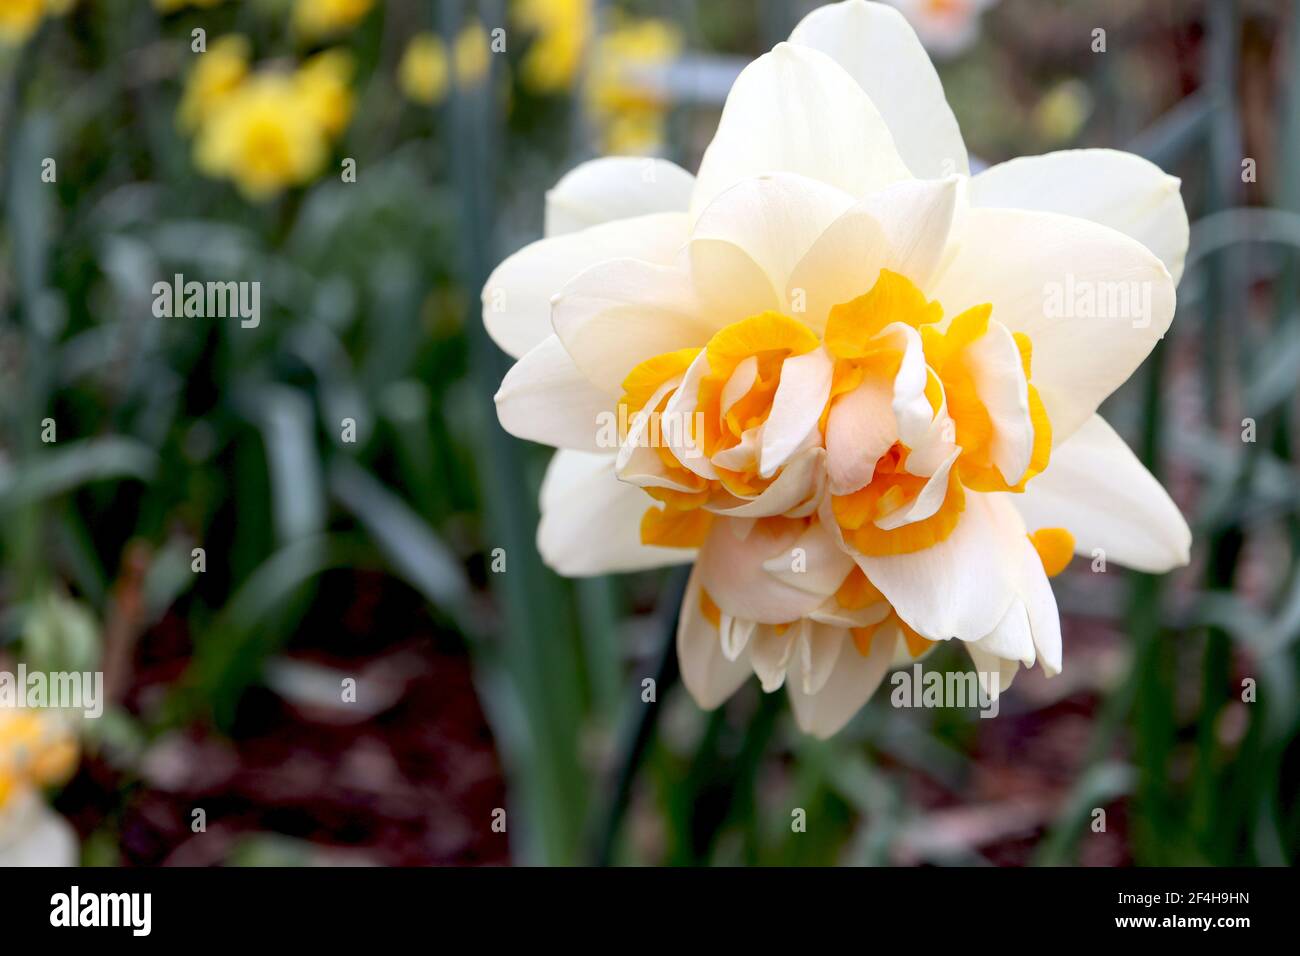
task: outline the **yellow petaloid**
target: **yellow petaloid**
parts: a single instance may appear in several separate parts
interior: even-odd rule
[[[871,480],[851,494],[832,496],[832,508],[847,541],[863,554],[882,555],[916,552],[943,540],[952,532],[964,507],[964,490],[1023,492],[1029,479],[1046,468],[1051,450],[1051,425],[1029,377],[1032,343],[1023,332],[1013,335],[1018,364],[1006,371],[1013,380],[1023,376],[1029,410],[1025,425],[1031,435],[1029,463],[1011,482],[999,472],[990,455],[998,436],[984,393],[997,387],[974,353],[990,333],[991,305],[976,306],[955,317],[945,332],[936,331],[944,312],[904,276],[885,269],[864,295],[831,308],[823,339],[797,319],[771,311],[728,325],[713,336],[705,347],[710,371],[701,378],[692,421],[702,424],[702,434],[692,434],[704,456],[717,463],[719,453],[737,448],[751,430],[761,427],[770,413],[785,360],[823,346],[835,362],[830,392],[817,414],[822,434],[834,403],[872,377],[892,383],[905,357],[896,340],[881,334],[896,323],[920,330],[927,375],[926,399],[937,416],[946,397],[949,431],[960,452],[934,514],[921,520],[883,529],[874,523],[915,502],[933,476],[907,470],[912,448],[897,440],[875,462]],[[641,526],[643,544],[698,548],[711,523],[699,514],[715,491],[750,496],[760,493],[773,479],[759,476],[757,457],[738,468],[717,467],[717,479],[701,480],[666,448],[662,456],[670,468],[698,486],[691,495],[646,489],[667,507],[649,509]],[[667,382],[686,371],[698,350],[682,350],[655,356],[639,364],[624,381],[624,413],[636,413]],[[662,413],[673,392],[667,391],[653,411]]]

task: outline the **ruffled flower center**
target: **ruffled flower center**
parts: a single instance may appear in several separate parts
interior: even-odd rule
[[[946,539],[959,523],[967,491],[1018,493],[1049,464],[1052,427],[1031,377],[1032,342],[1022,333],[1012,333],[993,318],[991,304],[976,305],[944,323],[943,310],[902,275],[883,269],[870,291],[830,309],[823,336],[795,318],[769,310],[719,329],[705,346],[661,354],[639,364],[625,379],[619,419],[673,416],[663,434],[678,436],[654,443],[659,473],[644,488],[657,501],[641,522],[644,544],[697,548],[708,533],[713,513],[761,498],[800,451],[820,446],[828,455],[830,512],[846,544],[864,555],[916,553]],[[798,375],[797,385],[782,390],[783,376]],[[802,401],[810,407],[791,411],[791,401]]]

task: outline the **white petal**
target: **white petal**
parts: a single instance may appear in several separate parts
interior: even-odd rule
[[[771,624],[764,624],[755,629],[750,650],[750,662],[764,692],[770,693],[780,688],[786,679],[788,667],[793,655],[798,626],[791,626],[779,634]]]
[[[564,176],[546,195],[545,234],[549,237],[568,233],[615,220],[659,212],[686,212],[695,180],[690,173],[673,163],[663,159],[643,157],[604,157],[580,164]]]
[[[836,495],[846,495],[858,490],[871,481],[877,461],[887,452],[897,438],[897,427],[892,408],[893,384],[879,377],[866,377],[857,388],[837,398],[828,416],[826,438],[828,478],[830,491]]]
[[[792,270],[825,229],[854,202],[854,197],[825,183],[792,173],[779,173],[743,180],[724,191],[703,210],[693,231],[690,246],[693,269],[698,283],[708,280],[722,269],[716,258],[719,251],[738,248],[757,265],[767,280],[763,289],[784,292]],[[745,290],[726,288],[707,298],[723,302],[744,294]],[[755,302],[748,314],[755,314],[765,308],[782,308],[787,304],[777,297],[771,305]]]
[[[4,808],[5,824],[0,830],[0,867],[72,867],[78,865],[79,845],[77,834],[67,820],[46,806],[36,794],[31,792],[21,792],[12,796]]]
[[[498,416],[504,429],[517,437],[554,446],[594,452],[611,450],[600,446],[601,436],[611,432],[617,442],[616,418],[612,430],[606,426],[613,412],[614,398],[593,386],[577,368],[556,336],[551,335],[523,356],[507,373],[495,397]]]
[[[784,515],[791,517],[804,517],[815,511],[824,490],[824,472],[825,450],[820,448],[811,448],[795,456],[765,490],[751,500],[730,496],[725,499],[712,501],[707,507],[714,512],[738,518],[745,518]]]
[[[1047,470],[1029,481],[1024,494],[1013,497],[1030,530],[1046,527],[1065,527],[1075,538],[1076,553],[1092,559],[1095,549],[1101,549],[1106,559],[1145,572],[1160,573],[1188,563],[1191,533],[1177,506],[1158,482],[1102,417],[1093,415],[1069,440],[1054,450]]]
[[[640,538],[640,523],[645,511],[655,503],[638,487],[618,480],[614,472],[614,453],[596,454],[562,449],[551,459],[541,489],[541,516],[537,536],[538,549],[547,565],[565,576],[586,576],[643,569],[690,562],[694,557],[694,550],[642,545]]]
[[[666,396],[680,385],[683,376],[677,375],[660,384],[641,408],[628,416],[626,437],[619,450],[615,468],[621,474],[636,447],[650,444],[655,437],[656,418],[655,413]]]
[[[1062,645],[1059,615],[1054,595],[1038,554],[1020,525],[1006,515],[1007,554],[1005,559],[1014,579],[1017,596],[993,632],[970,645],[988,656],[1022,663],[1031,668],[1036,659],[1040,660],[1047,675],[1052,676],[1060,672],[1062,661]],[[995,495],[997,499],[1016,501],[1020,495]],[[1004,674],[1009,686],[1010,676]]]
[[[894,380],[894,391],[892,406],[900,440],[910,448],[915,448],[930,434],[935,417],[935,413],[925,393],[925,388],[929,375],[920,334],[913,327],[897,322],[886,327],[879,336],[903,352],[903,357]]]
[[[642,487],[655,487],[687,492],[698,491],[697,483],[684,481],[680,474],[669,470],[659,453],[674,425],[674,421],[664,415],[646,414],[646,409],[658,408],[666,395],[679,386],[683,378],[679,374],[665,382],[654,392],[644,408],[631,416],[626,438],[619,450],[615,463],[615,470],[620,480]]]
[[[937,641],[928,645],[918,657],[913,657],[902,630],[896,618],[892,617],[883,622],[873,636],[873,646],[876,641],[886,641],[895,649],[889,666],[893,668],[915,665],[920,661],[925,659],[939,645]]]
[[[859,203],[834,222],[822,233],[792,270],[785,294],[787,299],[798,307],[796,315],[820,335],[824,332],[832,306],[853,300],[869,291],[890,256],[892,248],[883,226]]]
[[[988,168],[971,179],[970,195],[973,206],[1032,209],[1076,216],[1114,228],[1139,241],[1162,260],[1176,284],[1181,276],[1189,240],[1188,218],[1180,192],[1180,181],[1142,157],[1110,149],[1079,149],[1014,159]]]
[[[1020,596],[1026,608],[1034,645],[1040,662],[1046,674],[1050,676],[1060,673],[1062,665],[1062,638],[1058,607],[1048,578],[1037,553],[1026,537],[1022,545],[1022,573],[1020,583]]]
[[[796,651],[799,660],[800,688],[804,694],[815,695],[825,687],[846,644],[847,632],[844,628],[829,626],[806,618],[800,622],[796,639]],[[850,650],[856,651],[850,643]]]
[[[718,239],[700,238],[692,240],[688,251],[690,271],[702,309],[712,316],[719,327],[770,310],[781,310],[781,297],[762,267],[745,249],[734,243]]]
[[[876,105],[888,125],[900,155],[917,177],[930,178],[968,172],[967,154],[955,116],[947,103],[937,72],[913,30],[897,10],[879,3],[850,0],[817,8],[795,28],[790,42],[810,45],[833,57],[860,85]]]
[[[824,328],[831,307],[864,295],[875,282],[882,267],[901,274],[923,289],[927,288],[942,261],[951,230],[959,180],[952,178],[944,180],[913,180],[896,183],[857,202],[826,228],[791,272],[786,298],[794,299],[796,289],[802,290],[807,314],[799,316],[818,331]]]
[[[758,371],[757,357],[751,354],[739,362],[724,387],[721,395],[719,411],[720,417],[725,416],[735,403],[745,396],[751,390],[757,379]]]
[[[738,444],[715,453],[710,460],[717,467],[733,471],[745,472],[757,464],[762,438],[762,425],[745,430],[741,435]]]
[[[1012,506],[996,496],[967,491],[965,508],[954,530],[946,539],[926,549],[909,554],[882,556],[857,556],[857,561],[872,583],[881,590],[903,620],[924,637],[933,640],[955,638],[967,641],[979,640],[995,628],[1016,596],[1014,534],[998,523],[1024,529]]]
[[[889,605],[885,602],[879,601],[858,609],[842,608],[834,597],[830,597],[808,616],[816,622],[842,628],[861,628],[882,622],[889,614]]]
[[[720,616],[720,624],[719,628],[722,651],[725,658],[729,661],[735,661],[739,660],[747,645],[757,625],[754,621],[736,618],[725,614]]]
[[[704,453],[703,447],[697,442],[695,434],[686,424],[695,420],[699,399],[699,386],[701,378],[710,372],[710,368],[706,349],[701,351],[686,371],[681,385],[670,398],[664,410],[664,415],[668,420],[681,425],[670,429],[665,433],[665,444],[683,466],[702,477],[710,480],[718,478],[718,473]]]
[[[579,232],[535,241],[504,260],[490,275],[482,290],[483,320],[490,336],[502,349],[518,359],[551,334],[551,299],[566,282],[596,263],[625,256],[662,264],[670,263],[687,239],[687,217],[680,213],[659,213],[602,224]]]
[[[729,93],[715,136],[702,159],[691,204],[692,216],[698,216],[716,196],[733,184],[756,175],[785,171],[808,176],[860,197],[911,175],[897,152],[885,122],[864,91],[832,59],[807,47],[783,43],[745,67]]]
[[[948,458],[941,464],[929,478],[916,498],[908,504],[874,520],[875,526],[885,530],[892,530],[927,519],[937,513],[947,496],[950,470],[960,456],[960,449],[955,448]]]
[[[873,639],[869,654],[864,658],[851,643],[846,643],[838,657],[832,674],[820,691],[812,695],[806,694],[798,681],[788,682],[787,687],[796,721],[801,730],[823,740],[836,733],[858,712],[879,686],[893,659],[894,645],[889,640]]]
[[[1027,332],[1033,343],[1032,380],[1040,394],[1052,424],[1054,444],[1062,442],[1089,418],[1103,400],[1130,376],[1167,330],[1174,313],[1174,286],[1165,267],[1143,245],[1115,230],[1081,219],[1052,213],[996,209],[970,209],[963,218],[957,252],[932,292],[950,316],[974,305],[992,302],[993,317],[1013,331]]]
[[[763,569],[763,562],[787,551],[799,536],[798,529],[772,530],[758,523],[743,541],[727,528],[729,520],[720,520],[715,523],[699,553],[697,568],[701,585],[724,614],[761,623],[782,623],[799,619],[819,605],[823,597],[781,582]]]
[[[991,460],[1009,486],[1017,484],[1030,464],[1034,442],[1034,429],[1029,406],[1028,387],[1018,346],[1009,330],[997,320],[991,320],[986,334],[970,345],[966,352],[976,391],[990,417],[992,428],[989,449]]]
[[[1036,655],[1028,614],[1024,602],[1017,598],[1011,604],[1002,619],[992,632],[973,644],[986,654],[1013,661],[1023,662],[1028,668],[1033,665]]]
[[[771,477],[803,445],[811,432],[817,429],[820,416],[829,395],[834,364],[823,348],[817,348],[810,352],[788,358],[783,362],[778,386],[773,398],[770,413],[763,427],[759,474],[764,478]]]
[[[821,596],[833,595],[854,566],[853,559],[840,548],[832,536],[827,533],[820,522],[812,522],[788,548],[769,558],[763,564],[764,570],[786,585]]]
[[[965,645],[974,665],[979,683],[990,700],[997,700],[1003,692],[1009,689],[1019,669],[1020,663],[988,653],[977,643],[969,643]]]
[[[630,371],[647,358],[683,348],[704,345],[716,329],[702,311],[689,276],[681,270],[632,259],[612,259],[593,266],[568,282],[554,299],[552,315],[555,331],[578,367],[597,387],[616,392]]]
[[[698,705],[704,709],[714,709],[732,695],[745,681],[751,672],[748,655],[743,653],[733,661],[724,656],[718,630],[704,617],[700,607],[699,578],[698,569],[691,574],[684,597],[677,633],[677,650],[683,682]]]

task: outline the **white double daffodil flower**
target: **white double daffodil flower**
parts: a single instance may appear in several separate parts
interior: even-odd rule
[[[1153,573],[1186,563],[1191,535],[1175,504],[1095,410],[1135,369],[1169,327],[1189,232],[1178,181],[1137,156],[1108,150],[1077,150],[1015,160],[970,177],[964,144],[934,68],[902,15],[886,5],[851,0],[815,10],[784,42],[740,73],[696,176],[660,160],[598,159],[569,172],[547,196],[547,235],[501,263],[484,288],[484,321],[495,342],[518,359],[496,395],[500,421],[511,434],[558,447],[542,488],[541,554],[561,574],[589,575],[695,561],[677,634],[684,683],[703,708],[717,707],[754,672],[767,692],[786,686],[800,727],[823,738],[837,731],[868,699],[889,669],[948,639],[962,641],[991,694],[1006,688],[1021,664],[1057,673],[1062,665],[1059,617],[1048,579],[1078,551]]]

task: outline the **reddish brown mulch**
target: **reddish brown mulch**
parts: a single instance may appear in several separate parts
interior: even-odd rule
[[[324,688],[338,688],[341,676],[358,677],[361,703],[377,711],[364,717],[347,706],[294,703],[260,684],[243,691],[229,737],[197,722],[152,741],[134,780],[116,771],[101,757],[87,758],[57,803],[85,837],[106,827],[120,848],[122,865],[211,865],[248,860],[250,836],[279,835],[250,844],[285,861],[402,865],[505,864],[509,858],[507,837],[491,831],[493,809],[506,806],[505,786],[495,746],[472,683],[468,655],[459,637],[433,621],[420,597],[402,584],[378,573],[329,573],[321,581],[312,606],[281,657],[318,675]],[[136,651],[134,676],[125,700],[129,709],[150,715],[189,663],[190,645],[181,620],[171,616],[145,635]],[[206,811],[206,832],[192,833],[190,824],[195,807]]]

